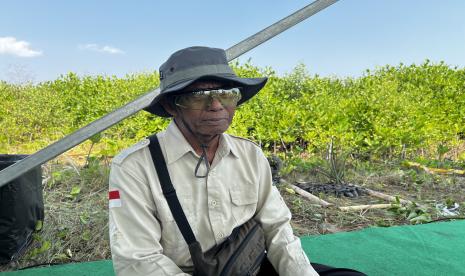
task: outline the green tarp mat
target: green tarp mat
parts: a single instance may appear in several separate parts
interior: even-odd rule
[[[465,275],[465,221],[460,221],[424,224],[424,225],[383,228],[370,228],[355,232],[347,232],[328,235],[302,237],[302,244],[311,261],[338,267],[348,267],[364,272],[369,275]]]
[[[370,228],[359,231],[339,233],[327,235],[301,237],[302,245],[312,261],[338,267],[345,267],[357,269],[370,275],[465,275],[465,221],[454,221],[450,222],[432,223],[423,225],[382,228]],[[18,276],[64,275],[69,276],[114,275],[111,261],[96,261],[98,262],[77,263],[24,270],[20,271],[0,273],[3,276],[11,275]]]

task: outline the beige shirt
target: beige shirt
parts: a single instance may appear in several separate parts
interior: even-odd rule
[[[220,138],[219,145],[207,178],[196,178],[193,173],[199,157],[184,137],[173,121],[165,131],[158,134],[159,139],[171,178],[184,212],[197,239],[205,251],[225,240],[235,227],[254,217],[260,222],[265,232],[269,260],[281,275],[317,275],[301,247],[300,240],[294,236],[290,224],[291,214],[277,189],[273,186],[269,165],[260,148],[248,140],[224,134]],[[148,147],[149,141],[145,140],[123,151],[113,159],[109,182],[110,191],[119,191],[119,199],[110,201],[110,242],[114,268],[117,275],[189,275],[193,269],[189,251],[164,197],[161,188]],[[206,173],[206,166],[202,163],[199,173]]]

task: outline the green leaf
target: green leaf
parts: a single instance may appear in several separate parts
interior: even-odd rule
[[[68,231],[69,232],[67,228],[65,228],[61,229],[57,234],[57,238],[58,237],[62,239],[64,238],[68,235]]]
[[[96,143],[100,142],[101,138],[102,140],[102,135],[103,134],[99,133],[95,135],[89,138],[89,139],[92,143]]]
[[[49,250],[51,248],[51,244],[52,245],[50,241],[47,240],[43,242],[41,246],[36,252],[36,254],[40,254],[45,252]]]
[[[422,215],[415,217],[411,219],[410,220],[411,223],[415,224],[419,224],[429,222],[431,221],[431,216],[427,214],[422,214]]]
[[[66,254],[64,253],[58,253],[60,254],[56,254],[53,256],[53,260],[54,259],[61,261],[65,261],[71,258]]]
[[[42,220],[38,220],[36,223],[35,227],[35,231],[39,231],[42,230],[43,226],[43,222]]]
[[[79,216],[79,217],[82,224],[88,224],[89,220],[89,214],[85,213],[84,213]]]
[[[295,192],[292,188],[288,188],[286,187],[285,189],[287,193],[291,194],[295,194]]]
[[[78,186],[73,186],[71,191],[70,194],[71,196],[75,197],[80,194],[81,188]]]
[[[89,241],[91,238],[91,234],[89,230],[83,230],[85,231],[81,234],[81,238],[85,241]]]
[[[413,212],[410,212],[407,218],[409,220],[410,220],[418,216],[418,215],[415,211],[411,211]]]

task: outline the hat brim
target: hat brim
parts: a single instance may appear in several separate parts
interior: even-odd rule
[[[241,89],[241,98],[237,105],[240,105],[248,100],[258,93],[264,86],[267,82],[267,78],[241,78],[234,75],[229,74],[225,75],[215,75],[205,75],[198,78],[187,80],[182,82],[166,88],[159,93],[153,100],[144,110],[158,116],[165,117],[173,117],[165,110],[160,103],[160,99],[168,95],[175,95],[181,90],[193,83],[203,79],[223,81],[233,82],[238,85]]]

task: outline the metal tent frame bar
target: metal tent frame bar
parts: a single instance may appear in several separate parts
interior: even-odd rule
[[[38,166],[50,160],[90,138],[94,135],[103,131],[130,116],[136,113],[148,105],[159,93],[159,88],[158,88],[141,96],[135,100],[121,107],[65,137],[35,153],[12,165],[0,171],[0,188],[25,173]],[[297,24],[338,1],[339,0],[317,0],[299,10],[229,48],[226,51],[228,61],[232,60]]]

